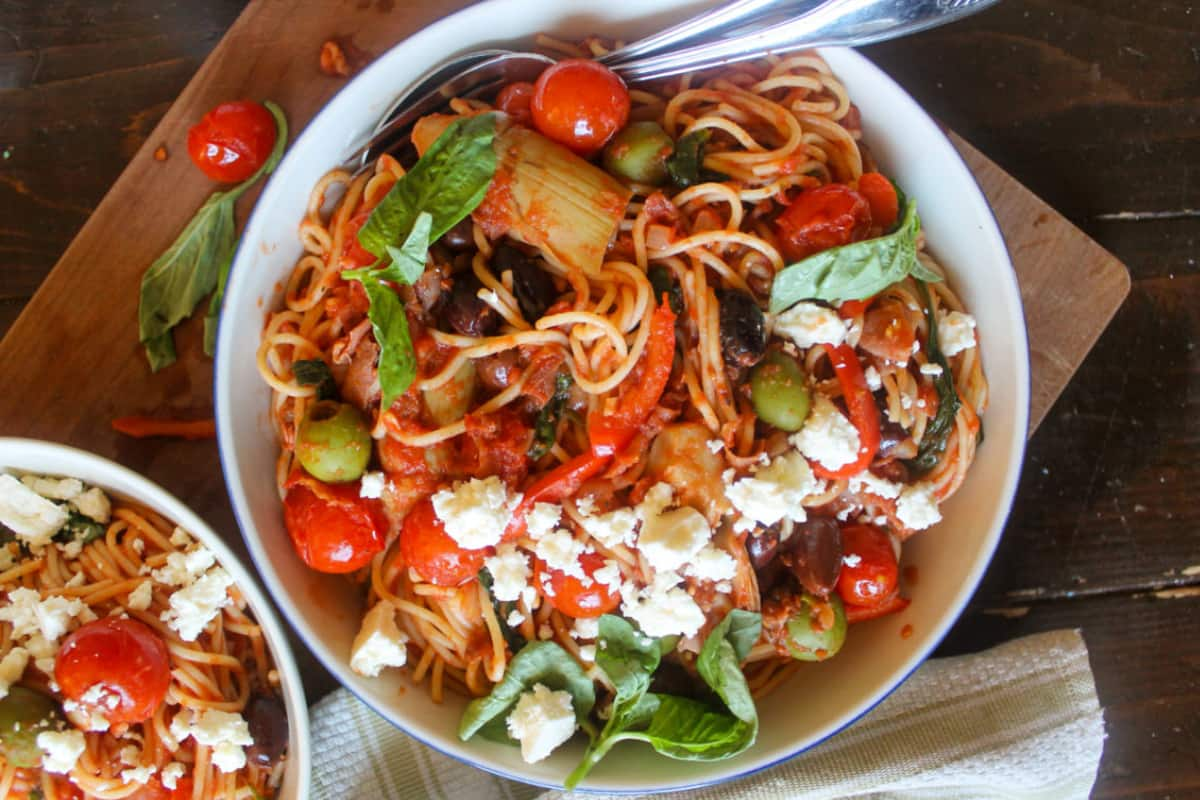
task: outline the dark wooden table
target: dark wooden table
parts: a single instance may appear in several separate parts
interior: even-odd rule
[[[945,654],[972,650],[1027,633],[1061,627],[1083,628],[1110,730],[1095,797],[1200,797],[1200,467],[1200,354],[1194,352],[1200,320],[1200,7],[1187,0],[1091,0],[1087,3],[1040,0],[1008,0],[964,23],[866,51],[930,110],[1127,263],[1135,280],[1131,295],[1031,442],[1022,485],[1000,550],[970,608],[938,652]],[[245,4],[243,0],[0,0],[0,331],[3,335],[106,191]],[[1088,315],[1088,308],[1062,308],[1062,315]]]

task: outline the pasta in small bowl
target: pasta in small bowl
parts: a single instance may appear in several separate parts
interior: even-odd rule
[[[0,439],[0,797],[69,800],[86,797],[182,800],[189,798],[304,798],[308,790],[308,718],[302,687],[283,629],[249,573],[214,532],[195,514],[147,479],[95,455],[56,444],[22,439]]]

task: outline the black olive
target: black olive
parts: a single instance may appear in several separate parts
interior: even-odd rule
[[[457,332],[463,335],[478,337],[491,335],[499,329],[501,320],[498,312],[478,297],[477,293],[482,286],[478,278],[470,271],[455,276],[450,298],[444,310],[447,323]]]
[[[796,525],[791,536],[780,544],[780,560],[789,568],[803,588],[814,595],[825,597],[833,590],[840,572],[843,554],[840,528],[836,520],[826,517],[810,517],[807,521]]]
[[[288,721],[284,705],[275,695],[255,694],[248,702],[245,714],[253,744],[247,747],[247,755],[250,761],[262,766],[269,766],[278,761],[287,747],[289,735]]]
[[[767,529],[751,533],[746,539],[745,546],[753,567],[757,570],[761,570],[775,557],[779,542],[779,531],[778,526],[772,526]]]
[[[449,249],[456,252],[462,252],[467,250],[474,249],[473,224],[472,219],[468,216],[461,220],[452,227],[438,241],[443,244]]]
[[[732,367],[749,367],[758,363],[765,355],[766,339],[763,313],[753,298],[747,293],[734,290],[721,290],[717,294],[720,307],[719,324],[724,361]]]
[[[552,277],[538,265],[538,260],[528,256],[516,248],[506,244],[500,244],[493,255],[492,269],[498,275],[509,269],[513,275],[513,289],[521,311],[525,319],[531,323],[540,318],[555,300],[557,293]]]

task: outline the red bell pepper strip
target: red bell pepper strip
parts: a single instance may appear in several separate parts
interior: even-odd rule
[[[675,315],[667,302],[661,302],[652,314],[650,333],[644,355],[644,368],[638,381],[619,397],[617,409],[610,413],[593,413],[588,419],[588,431],[593,453],[600,456],[610,456],[622,450],[633,438],[658,403],[666,387],[673,365],[675,346]]]
[[[873,619],[902,611],[910,605],[911,600],[901,596],[898,591],[879,605],[867,607],[848,604],[844,604],[847,622],[852,624]]]
[[[814,474],[825,479],[838,480],[848,478],[867,468],[875,458],[880,442],[879,412],[865,379],[860,363],[851,346],[845,344],[834,346],[825,343],[824,347],[829,357],[840,384],[851,422],[857,430],[860,443],[858,454],[854,461],[835,470],[828,469],[816,461],[811,462]]]
[[[537,502],[558,502],[575,494],[585,481],[600,473],[611,459],[611,456],[603,456],[590,452],[580,455],[562,464],[540,477],[526,489],[520,502],[514,510],[513,515],[504,533],[503,540],[508,541],[519,537],[524,533],[526,516]]]

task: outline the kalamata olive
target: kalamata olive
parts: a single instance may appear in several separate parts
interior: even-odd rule
[[[842,544],[840,527],[836,521],[827,517],[810,517],[806,522],[795,525],[791,536],[780,545],[781,553],[779,558],[790,570],[804,589],[814,595],[824,598],[835,588],[842,565]]]
[[[253,742],[247,749],[248,760],[264,767],[274,764],[283,754],[288,744],[289,732],[288,722],[285,707],[275,695],[255,694],[249,701],[245,710],[245,716]]]
[[[371,456],[372,442],[368,426],[362,415],[354,406],[334,401],[321,401],[311,406],[296,432],[295,453],[305,470],[320,480],[332,483],[355,481],[362,475]]]
[[[797,431],[802,427],[810,411],[811,397],[804,370],[796,360],[782,351],[774,350],[752,369],[750,377],[751,401],[755,413],[764,421],[784,431],[792,432]]]
[[[745,546],[753,567],[757,570],[761,570],[775,557],[779,543],[779,531],[777,525],[752,532],[746,539]]]
[[[716,293],[720,307],[719,320],[720,335],[724,360],[731,365],[749,367],[758,363],[765,354],[766,339],[763,314],[756,302],[748,293],[734,290],[723,290]]]
[[[485,388],[492,392],[498,392],[508,387],[517,375],[518,369],[518,358],[516,349],[510,349],[474,360],[480,381]]]
[[[444,311],[448,324],[457,332],[463,335],[479,337],[491,335],[499,329],[501,320],[498,312],[477,296],[477,292],[482,286],[478,278],[470,271],[455,276],[454,283],[450,298]]]
[[[603,154],[603,166],[609,173],[633,182],[657,186],[664,184],[668,177],[665,160],[674,152],[674,141],[657,122],[650,121],[632,122],[616,134],[606,147]]]
[[[468,216],[461,220],[448,230],[438,241],[449,249],[456,252],[462,252],[474,248],[473,225],[472,219]]]
[[[910,471],[906,464],[899,460],[893,460],[882,463],[877,463],[872,465],[871,470],[879,477],[900,484],[906,484],[910,482],[912,478]]]
[[[803,661],[822,661],[836,654],[844,643],[847,627],[845,611],[842,601],[836,593],[823,600],[806,592],[801,596],[799,607],[787,622],[786,646],[793,657]]]
[[[540,318],[554,301],[557,294],[553,280],[549,274],[540,267],[537,260],[526,255],[514,247],[502,243],[497,248],[492,261],[493,270],[498,274],[511,269],[513,276],[513,287],[522,315],[531,323]]]
[[[4,699],[0,700],[0,753],[9,764],[19,768],[36,767],[43,755],[36,741],[39,733],[55,729],[62,718],[58,705],[52,698],[21,686],[12,686]]]

